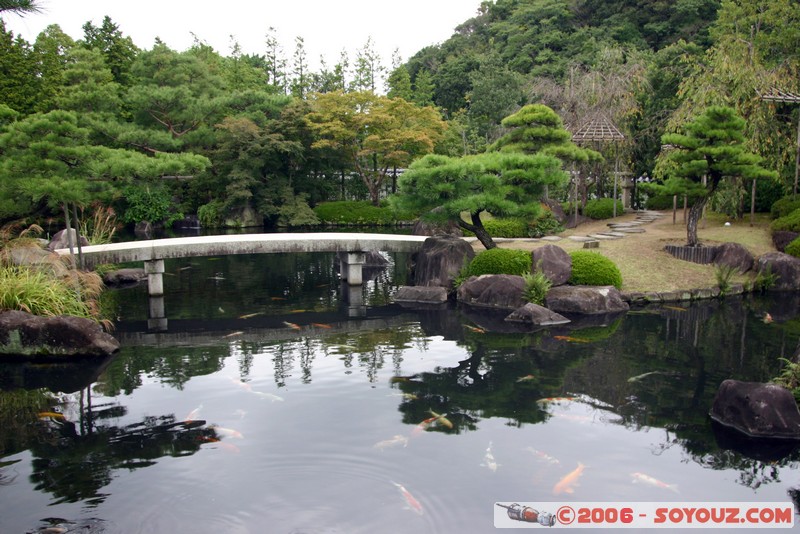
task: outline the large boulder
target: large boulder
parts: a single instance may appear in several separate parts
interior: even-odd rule
[[[570,255],[562,248],[551,244],[547,244],[532,251],[532,268],[534,272],[538,271],[542,271],[552,283],[554,287],[565,284],[571,276],[572,270],[572,261]]]
[[[42,317],[15,310],[0,312],[0,354],[24,356],[49,356],[53,357],[74,356],[106,357],[116,353],[120,347],[119,342],[112,336],[104,332],[98,324],[88,319],[71,316]]]
[[[514,310],[522,307],[527,303],[523,297],[526,284],[522,276],[501,274],[499,275],[490,275],[472,276],[462,283],[458,289],[457,296],[459,302],[473,306],[501,309]]]
[[[436,286],[401,286],[395,294],[393,300],[399,303],[411,303],[434,304],[440,304],[447,301],[448,297],[447,291],[444,287]]]
[[[623,300],[619,291],[614,286],[564,286],[552,287],[548,292],[546,298],[546,307],[553,311],[560,313],[589,314],[605,314],[629,310],[629,304]]]
[[[52,237],[47,247],[50,252],[59,249],[69,249],[69,238],[71,237],[73,247],[77,247],[78,244],[77,239],[77,233],[75,229],[70,228],[69,230],[65,229],[58,232]],[[80,246],[88,246],[89,242],[85,236],[81,235],[80,238]]]
[[[527,303],[527,304],[508,315],[504,321],[516,322],[540,326],[562,325],[571,322],[567,318],[549,309],[533,303]]]
[[[417,253],[414,274],[414,281],[416,286],[438,286],[445,287],[449,292],[453,287],[454,281],[463,267],[474,258],[475,253],[470,244],[459,238],[451,236],[434,236],[425,240],[421,250]]]
[[[781,252],[785,252],[785,247],[800,235],[800,233],[796,232],[788,231],[775,231],[772,235],[773,244],[777,250]]]
[[[736,269],[741,273],[749,272],[753,267],[755,262],[754,257],[747,248],[740,244],[736,243],[725,243],[718,246],[713,262],[716,265],[725,265]]]
[[[733,428],[751,437],[790,439],[800,440],[800,412],[791,391],[775,384],[766,384],[758,382],[744,382],[730,379],[722,382],[714,399],[709,415],[715,421],[725,426]]]
[[[757,271],[760,276],[769,272],[778,277],[774,285],[768,289],[774,291],[793,291],[800,290],[800,259],[784,253],[778,252],[771,252],[760,256],[757,261]]]
[[[124,268],[121,269],[109,271],[103,274],[103,281],[106,286],[111,287],[124,287],[136,285],[148,278],[143,268]]]

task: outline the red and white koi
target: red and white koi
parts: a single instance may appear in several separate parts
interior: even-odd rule
[[[411,509],[419,515],[423,515],[424,510],[421,504],[404,486],[393,481],[389,481],[398,488],[406,503]]]
[[[553,495],[558,495],[562,493],[566,493],[570,494],[574,493],[574,486],[578,485],[578,480],[582,474],[585,467],[582,463],[579,462],[577,468],[566,475],[553,487]]]
[[[184,423],[189,423],[195,421],[199,419],[199,414],[203,406],[200,403],[200,405],[191,411],[184,419]]]
[[[239,439],[243,439],[244,437],[241,432],[233,429],[212,425],[210,428],[214,430],[218,434],[225,437],[235,438]]]
[[[301,330],[301,326],[297,324],[291,322],[283,321],[283,324],[288,327],[295,330]]]
[[[643,473],[639,472],[635,472],[630,474],[634,483],[642,483],[651,486],[663,489],[667,489],[676,493],[679,493],[677,485],[673,484],[668,484]]]
[[[415,426],[411,433],[411,437],[416,437],[418,436],[428,429],[433,422],[436,421],[437,417],[431,417],[424,420]]]

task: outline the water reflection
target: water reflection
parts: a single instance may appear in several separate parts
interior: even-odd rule
[[[502,316],[451,305],[442,310],[412,310],[387,304],[397,283],[391,267],[363,287],[364,316],[350,317],[337,291],[326,257],[281,260],[288,272],[268,274],[232,257],[204,263],[175,273],[167,308],[174,311],[167,332],[148,332],[135,289],[118,294],[120,353],[96,378],[67,394],[16,374],[0,397],[1,442],[0,491],[20,512],[0,515],[0,530],[22,531],[44,515],[33,496],[46,493],[48,506],[80,503],[98,517],[132,522],[131,505],[152,511],[150,531],[171,531],[194,516],[215,528],[227,520],[250,532],[267,516],[277,532],[311,528],[265,510],[305,510],[304,518],[323,518],[347,532],[380,531],[376,517],[392,518],[401,532],[483,532],[496,499],[552,499],[552,488],[580,462],[588,466],[574,495],[583,500],[665,499],[659,487],[643,489],[631,481],[631,471],[680,487],[682,500],[783,500],[800,479],[797,474],[798,452],[794,444],[749,444],[713,427],[706,413],[722,379],[765,381],[779,373],[779,357],[792,357],[800,336],[797,296],[742,297],[683,306],[652,306],[621,315],[594,317],[557,327],[533,329],[505,323]],[[407,515],[393,482],[403,485],[426,508],[425,516]],[[223,280],[197,282],[177,273],[194,270],[199,273],[221,272]],[[215,472],[215,484],[198,493],[203,473]],[[766,325],[761,319],[767,311],[775,321]],[[52,410],[65,418],[38,416]],[[457,518],[454,509],[471,511]],[[292,270],[308,269],[301,278]]]

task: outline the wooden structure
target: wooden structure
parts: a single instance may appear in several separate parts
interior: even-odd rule
[[[616,142],[624,140],[625,136],[609,118],[604,113],[598,113],[588,120],[572,134],[572,141],[579,144],[591,141],[600,143],[605,142]],[[618,151],[615,151],[614,191],[613,194],[614,201],[613,216],[616,217],[616,207],[618,179],[620,174],[619,169],[619,162]],[[575,209],[577,215],[577,183],[576,186],[576,205]]]
[[[776,88],[770,88],[767,92],[763,93],[757,91],[758,96],[764,101],[794,104],[800,103],[800,95],[794,93],[782,91]],[[798,120],[798,132],[797,143],[796,162],[795,175],[793,187],[793,195],[797,195],[798,183],[798,178],[800,175],[800,117]]]

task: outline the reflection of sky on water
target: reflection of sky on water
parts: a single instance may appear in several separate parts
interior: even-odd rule
[[[323,311],[281,316],[297,306],[296,302],[264,301],[254,289],[264,281],[247,263],[247,275],[225,275],[244,289],[246,295],[227,294],[225,304],[204,298],[201,315],[222,307],[240,329],[239,315],[272,305],[277,316],[255,317],[240,338],[222,338],[229,329],[214,330],[220,319],[191,323],[192,302],[173,307],[184,315],[173,323],[197,329],[204,342],[197,345],[127,346],[92,387],[91,399],[72,392],[62,410],[85,433],[78,420],[92,406],[94,435],[107,443],[63,438],[63,448],[27,450],[2,459],[21,461],[0,470],[19,475],[0,489],[0,532],[26,532],[46,517],[103,519],[109,532],[395,532],[466,533],[491,531],[495,502],[554,501],[553,487],[580,463],[586,466],[570,498],[579,501],[788,501],[787,490],[800,485],[797,455],[774,464],[755,461],[718,447],[707,423],[707,406],[722,377],[763,379],[776,371],[769,355],[796,344],[789,316],[768,330],[742,302],[695,312],[655,311],[580,330],[547,330],[518,334],[478,334],[463,326],[475,323],[455,309],[440,312],[389,311],[362,319],[342,317],[328,288],[319,288],[328,301]],[[62,464],[89,467],[107,461],[110,482],[98,484],[96,501],[60,502],[48,491],[33,490],[34,481],[60,476]],[[333,323],[333,328],[294,332],[280,325],[284,321]],[[403,485],[425,508],[423,516],[413,513],[392,481]],[[677,487],[679,493],[633,480],[634,471]],[[426,429],[415,430],[431,413],[445,414],[455,429],[432,422]],[[76,490],[67,478],[48,481],[64,495]],[[194,411],[202,427],[180,425]],[[490,443],[497,470],[487,467],[486,456]],[[575,397],[569,401],[536,402],[546,397]],[[570,335],[588,342],[573,343],[555,338]],[[380,295],[386,291],[378,282],[370,290]],[[41,450],[54,454],[47,464]],[[316,288],[320,280],[302,280]],[[284,258],[286,269],[298,266]]]

